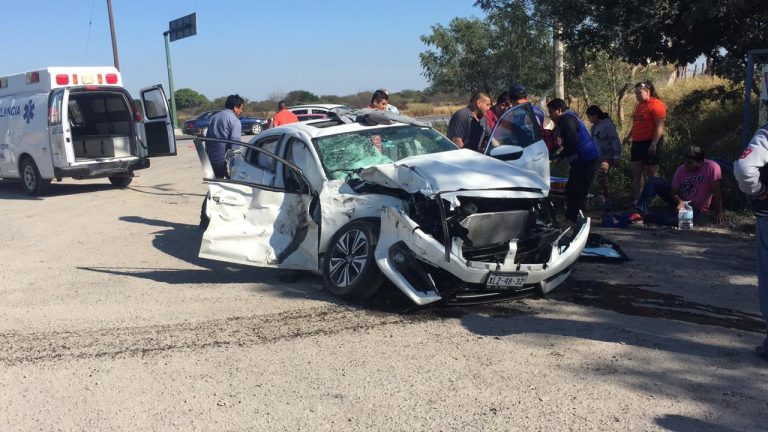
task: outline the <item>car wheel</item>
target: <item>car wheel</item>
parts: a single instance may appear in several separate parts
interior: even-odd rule
[[[328,291],[337,296],[348,299],[363,299],[371,296],[376,293],[383,283],[383,277],[375,262],[374,253],[378,238],[378,227],[368,221],[355,221],[348,224],[338,231],[330,240],[323,264],[323,274],[325,287]]]
[[[128,186],[132,181],[133,177],[131,176],[109,176],[108,178],[111,184],[117,187],[124,188]]]
[[[35,196],[45,194],[48,190],[52,179],[43,179],[33,159],[27,156],[22,161],[20,167],[23,188],[28,195]]]
[[[253,135],[257,135],[258,134],[262,131],[262,127],[260,124],[256,123],[255,123],[251,126],[250,130]]]

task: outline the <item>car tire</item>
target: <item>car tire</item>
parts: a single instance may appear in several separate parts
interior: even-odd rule
[[[250,127],[250,131],[253,135],[257,135],[262,132],[262,127],[260,124],[256,123],[255,123]]]
[[[331,237],[323,264],[323,275],[325,288],[332,294],[345,299],[364,299],[370,297],[376,293],[382,285],[384,278],[375,261],[374,253],[378,239],[378,227],[369,221],[353,221],[342,228]]]
[[[109,176],[108,178],[110,182],[112,185],[120,188],[124,188],[131,184],[133,177],[131,176]]]
[[[34,161],[31,157],[27,156],[21,161],[20,168],[21,178],[23,187],[26,193],[31,196],[38,196],[47,193],[50,187],[51,179],[43,179]]]

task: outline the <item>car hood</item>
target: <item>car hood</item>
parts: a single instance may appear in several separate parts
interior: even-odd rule
[[[467,149],[408,157],[395,163],[378,165],[363,169],[358,175],[362,180],[387,187],[401,189],[411,193],[421,193],[427,197],[440,193],[463,191],[476,191],[501,190],[520,191],[545,195],[548,188],[546,182],[534,172],[512,165]]]

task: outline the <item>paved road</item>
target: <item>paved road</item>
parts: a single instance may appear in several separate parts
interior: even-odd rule
[[[156,159],[126,190],[113,189],[106,180],[68,181],[53,185],[50,197],[27,198],[17,183],[0,183],[0,219],[3,227],[0,260],[0,430],[128,431],[173,430],[509,430],[531,431],[604,430],[745,431],[765,426],[767,366],[748,352],[760,340],[750,240],[725,234],[644,230],[608,232],[634,260],[625,265],[584,264],[554,297],[469,308],[402,311],[406,304],[394,293],[362,305],[341,303],[323,291],[320,279],[310,275],[290,284],[278,271],[226,265],[196,258],[201,235],[195,224],[206,188],[190,141],[179,141],[179,156]]]

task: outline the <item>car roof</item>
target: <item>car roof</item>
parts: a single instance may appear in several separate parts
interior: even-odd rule
[[[294,109],[315,108],[319,108],[329,110],[336,108],[344,108],[347,106],[340,104],[304,104],[300,105],[295,105],[288,108],[290,110]]]
[[[312,139],[344,133],[402,126],[412,125],[416,126],[429,127],[429,124],[401,115],[385,112],[377,112],[378,114],[391,120],[392,124],[386,124],[368,125],[355,121],[359,116],[373,112],[373,110],[367,109],[360,110],[346,111],[340,117],[331,112],[331,119],[312,120],[308,121],[288,124],[269,130],[270,134],[273,130],[278,133],[291,131],[296,132],[301,132],[307,135]]]

